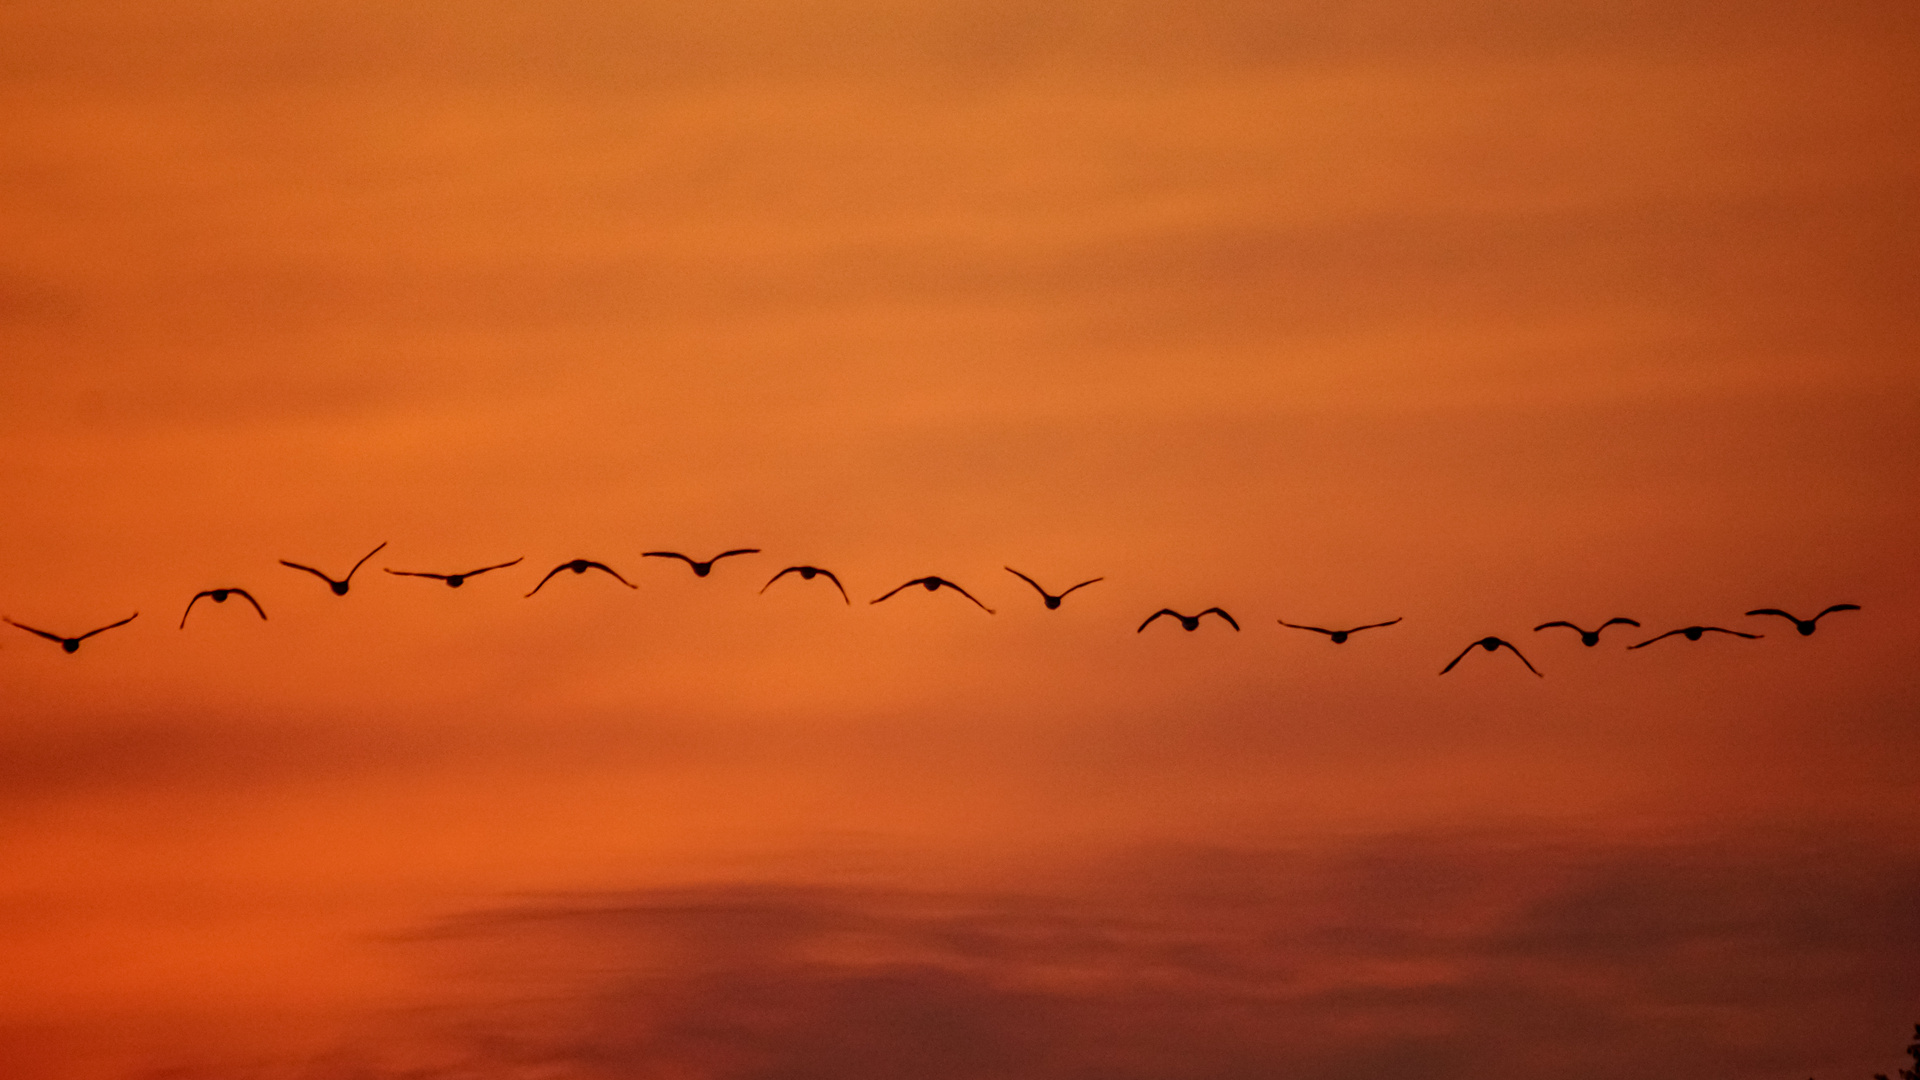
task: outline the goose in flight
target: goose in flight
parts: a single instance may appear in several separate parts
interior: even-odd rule
[[[1335,630],[1299,624],[1294,624],[1281,620],[1276,620],[1283,626],[1320,633],[1329,636],[1333,644],[1343,644],[1351,634],[1368,629],[1390,626],[1402,621],[1402,617],[1391,621],[1374,624],[1369,624],[1341,630]]]
[[[1503,647],[1513,652],[1536,676],[1544,677],[1511,643],[1497,637],[1488,636],[1470,644],[1445,667],[1439,674],[1443,675],[1449,672],[1477,646],[1485,651],[1492,652]]]
[[[760,590],[761,595],[775,582],[788,573],[798,573],[803,580],[811,580],[817,576],[823,576],[830,580],[841,593],[845,602],[851,604],[843,585],[833,573],[825,569],[811,566],[789,566],[778,573]]]
[[[283,565],[310,573],[327,582],[335,596],[344,596],[348,593],[351,579],[360,567],[387,544],[384,542],[356,563],[344,579],[335,580],[323,572],[315,568],[283,559],[279,560]]]
[[[1184,630],[1193,631],[1197,629],[1201,618],[1209,614],[1215,614],[1227,622],[1236,631],[1240,630],[1238,624],[1229,613],[1218,607],[1211,607],[1195,615],[1185,615],[1168,608],[1161,609],[1150,616],[1141,624],[1136,633],[1143,632],[1146,627],[1161,616],[1171,616],[1178,620]]]
[[[179,628],[184,629],[185,622],[195,603],[202,598],[209,598],[216,603],[224,603],[230,595],[237,595],[247,600],[263,620],[267,618],[263,610],[254,597],[244,589],[232,587],[200,591],[191,599],[182,617]]]
[[[589,569],[598,569],[612,576],[630,589],[637,589],[637,586],[629,582],[611,568],[602,563],[583,559],[576,559],[563,563],[548,572],[526,597],[529,598],[539,591],[552,578],[563,571],[571,570],[575,574],[582,574]]]
[[[22,624],[8,618],[3,621],[36,635],[59,644],[69,654],[76,653],[82,641],[97,634],[126,624],[137,618],[137,612],[125,619],[98,628],[75,637],[66,637]]]
[[[1534,632],[1554,627],[1564,627],[1572,629],[1579,633],[1583,645],[1590,647],[1597,645],[1602,631],[1615,624],[1626,624],[1637,628],[1642,625],[1635,620],[1624,617],[1614,617],[1592,630],[1586,630],[1569,621],[1555,621],[1542,624],[1534,628]]]
[[[869,603],[877,604],[914,585],[922,585],[929,593],[943,587],[950,588],[964,596],[989,614],[995,614],[994,610],[986,606],[960,586],[937,576],[930,576],[911,580]]]
[[[1809,636],[1814,633],[1819,619],[1833,612],[1862,610],[1859,605],[1843,603],[1832,605],[1810,619],[1802,620],[1781,609],[1774,608],[1758,609],[1746,612],[1747,616],[1772,615],[1786,618],[1793,622],[1800,636]]]
[[[460,588],[466,579],[490,571],[515,565],[524,560],[524,556],[514,560],[456,574],[443,574],[428,572],[415,572],[394,570],[389,568],[383,568],[387,573],[399,576],[416,576],[444,581],[451,588]]]
[[[687,563],[698,577],[705,577],[709,575],[715,562],[725,558],[745,554],[759,553],[760,549],[733,549],[721,553],[703,562],[695,560],[688,556],[677,552],[660,551],[644,552],[642,557],[658,557],[679,559]]]
[[[1063,599],[1073,591],[1091,584],[1104,580],[1103,576],[1084,581],[1071,587],[1056,595],[1047,593],[1045,589],[1028,576],[1008,566],[1003,568],[1020,578],[1034,588],[1041,596],[1047,609],[1054,610],[1059,608]]]
[[[1669,631],[1627,648],[1632,649],[1639,649],[1665,638],[1675,635],[1683,635],[1688,641],[1699,641],[1705,632],[1716,632],[1748,639],[1758,639],[1765,635],[1746,633],[1713,626],[1690,626]]]

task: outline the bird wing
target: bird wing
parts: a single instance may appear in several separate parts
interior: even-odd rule
[[[590,561],[585,564],[590,568],[597,568],[609,574],[631,589],[637,589],[637,586],[629,582],[610,567],[602,563]]]
[[[1281,620],[1276,620],[1281,625],[1293,628],[1317,632],[1330,636],[1334,633],[1334,631],[1323,628],[1301,624],[1294,624]]]
[[[100,627],[78,636],[75,640],[82,640],[111,629],[125,625],[137,618],[138,612],[126,618]]]
[[[1036,590],[1043,598],[1052,598],[1047,592],[1032,579],[1026,575],[1008,566],[1002,568],[1020,578]],[[1061,596],[1065,596],[1064,592]]]
[[[1137,630],[1136,633],[1142,632],[1151,622],[1164,615],[1171,615],[1178,619],[1183,617],[1179,613],[1168,608],[1162,608],[1146,619]]]
[[[844,602],[850,606],[850,600],[844,587],[838,578],[830,571],[816,567],[816,572],[825,576],[834,583],[836,587],[842,594]]]
[[[557,566],[542,578],[540,582],[536,584],[535,589],[525,595],[529,598],[540,590],[548,580],[560,572],[569,568],[571,564],[570,561]]]
[[[1748,616],[1767,615],[1774,615],[1789,619],[1797,624],[1802,620],[1781,609],[1773,608],[1750,610],[1744,614]]]
[[[684,554],[676,552],[660,551],[643,552],[643,557],[662,557],[679,559],[687,563],[691,566],[696,566],[699,564],[695,560]]]
[[[1471,643],[1446,665],[1439,674],[1444,675],[1450,671],[1476,647],[1478,647],[1479,641]]]
[[[508,567],[516,565],[524,560],[524,556],[511,561],[492,565],[469,571],[457,576],[466,577],[471,577],[489,571]]]
[[[235,588],[227,590],[232,594],[240,596],[244,598],[252,605],[263,620],[267,619],[264,610],[254,597],[244,589]]]
[[[927,578],[918,578],[907,582],[869,603],[876,604],[887,599],[908,587],[921,584],[928,580]]]
[[[1090,579],[1077,584],[1059,594],[1062,599],[1067,595],[1078,589],[1097,582],[1104,580],[1104,577],[1097,577],[1094,579]]]
[[[1669,631],[1632,646],[1628,646],[1629,649],[1637,649],[1642,648],[1664,638],[1677,634],[1684,634],[1684,628]]]
[[[1534,632],[1538,632],[1547,628],[1558,627],[1566,627],[1584,633],[1577,625],[1567,621],[1555,621],[1542,624],[1533,628]]]
[[[761,549],[732,549],[721,553],[708,560],[709,564],[725,558],[745,554],[759,553]]]
[[[1394,625],[1403,620],[1403,616],[1390,621],[1374,624],[1369,624],[1352,628],[1346,631],[1349,634],[1355,633],[1365,629],[1380,628]]]
[[[941,586],[953,589],[958,592],[990,614],[995,614],[994,610],[989,608],[957,584],[941,579]]]
[[[1641,627],[1640,623],[1634,619],[1623,617],[1613,617],[1608,620],[1599,627],[1598,630],[1603,630],[1612,625],[1619,624],[1629,625],[1635,627]]]
[[[178,628],[184,629],[185,622],[192,609],[197,600],[203,597],[211,595],[212,590],[207,590],[196,594],[190,601],[185,610]]]
[[[791,566],[779,572],[771,578],[769,580],[759,593],[763,594],[774,583],[787,574],[802,570],[803,568],[799,566]]]
[[[1745,633],[1715,626],[1702,627],[1702,631],[1707,631],[1718,632],[1748,639],[1755,639],[1762,638],[1764,635]]]
[[[1861,610],[1860,605],[1843,603],[1841,604],[1835,604],[1830,606],[1815,616],[1813,621],[1817,622],[1821,618],[1828,614],[1839,611]]]
[[[1503,647],[1514,652],[1517,657],[1538,677],[1544,677],[1517,648],[1510,643],[1500,639],[1497,647]]]
[[[441,580],[445,580],[452,575],[446,575],[429,572],[418,572],[400,571],[389,568],[383,568],[383,572],[398,576],[416,576]]]
[[[352,577],[364,563],[380,550],[387,546],[387,542],[383,542],[354,564],[354,565],[344,580],[350,582]]]
[[[1201,612],[1198,617],[1202,617],[1208,613],[1216,614],[1229,623],[1236,631],[1240,630],[1238,623],[1224,610],[1218,607],[1211,607]]]
[[[302,570],[318,577],[332,585],[337,583],[326,574],[318,569],[308,566],[281,559],[280,563],[291,568]]]
[[[5,618],[5,622],[42,637],[48,640],[63,644],[67,639],[58,635],[42,630],[21,624],[9,618]]]

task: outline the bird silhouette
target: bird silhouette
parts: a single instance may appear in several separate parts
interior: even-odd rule
[[[1809,636],[1814,633],[1819,619],[1833,612],[1862,610],[1859,605],[1843,603],[1832,605],[1810,619],[1802,620],[1781,609],[1774,608],[1758,609],[1746,612],[1747,616],[1766,615],[1773,615],[1786,618],[1793,622],[1800,636]]]
[[[230,595],[237,595],[247,600],[255,609],[263,620],[267,618],[263,610],[255,598],[245,590],[237,587],[228,587],[201,591],[191,599],[182,617],[179,628],[184,629],[185,622],[195,603],[201,598],[210,598],[216,603],[224,603]]]
[[[838,578],[831,571],[811,566],[790,566],[777,573],[760,591],[761,595],[775,582],[788,573],[798,573],[803,580],[811,580],[817,576],[823,576],[830,580],[841,593],[845,602],[850,605],[850,599]]]
[[[1335,630],[1299,624],[1294,624],[1281,620],[1276,620],[1283,626],[1315,632],[1329,636],[1333,644],[1343,644],[1351,634],[1368,629],[1390,626],[1402,621],[1402,617],[1387,622],[1364,625],[1342,630]]]
[[[1141,624],[1136,633],[1141,632],[1155,620],[1164,615],[1170,615],[1177,619],[1184,630],[1193,631],[1197,629],[1201,618],[1209,614],[1215,614],[1229,623],[1235,631],[1239,631],[1240,627],[1230,614],[1218,607],[1211,607],[1195,615],[1185,615],[1168,608],[1161,609],[1150,616]]]
[[[1059,608],[1064,597],[1078,589],[1103,580],[1103,576],[1087,580],[1073,586],[1056,595],[1047,593],[1045,589],[1028,576],[1010,567],[1003,567],[1009,572],[1020,578],[1034,588],[1041,596],[1047,609],[1054,610]]]
[[[1713,626],[1690,626],[1669,631],[1634,645],[1628,646],[1629,649],[1639,649],[1665,638],[1675,635],[1683,635],[1688,641],[1699,641],[1705,632],[1716,632],[1748,639],[1758,639],[1765,635],[1746,633]]]
[[[642,557],[658,557],[679,559],[687,563],[698,577],[706,577],[711,573],[714,563],[728,557],[747,554],[759,553],[760,549],[733,549],[721,553],[703,562],[695,560],[688,556],[677,552],[660,551],[644,552]]]
[[[385,572],[398,576],[416,576],[444,581],[450,588],[460,588],[466,579],[490,571],[515,565],[524,560],[524,556],[514,560],[456,574],[443,574],[428,572],[415,572],[394,570],[389,568],[383,568]]]
[[[1593,630],[1586,630],[1569,621],[1555,621],[1542,624],[1534,628],[1534,633],[1552,627],[1567,627],[1579,633],[1583,645],[1590,647],[1598,645],[1602,631],[1615,624],[1624,624],[1638,628],[1642,625],[1635,620],[1624,617],[1613,617]]]
[[[929,592],[935,591],[942,587],[950,588],[964,596],[990,614],[995,614],[994,610],[986,606],[960,586],[937,576],[930,576],[911,580],[880,597],[870,602],[870,604],[877,604],[914,585],[921,585]]]
[[[351,579],[360,567],[387,544],[383,542],[356,563],[345,579],[335,580],[323,572],[315,568],[283,559],[279,560],[283,565],[310,573],[327,582],[335,596],[344,596],[348,593]]]
[[[539,591],[552,578],[563,571],[570,570],[576,574],[582,574],[589,569],[598,569],[612,576],[630,589],[637,589],[637,586],[629,582],[611,568],[602,563],[583,559],[576,559],[561,564],[548,572],[526,597],[529,598]]]
[[[97,634],[126,624],[137,618],[137,612],[127,618],[90,631],[75,637],[66,637],[19,623],[9,618],[3,619],[8,623],[36,635],[59,644],[69,654],[76,653],[82,641]]]
[[[1536,676],[1544,677],[1524,656],[1513,644],[1497,637],[1488,636],[1470,644],[1445,667],[1439,674],[1443,675],[1449,672],[1477,646],[1485,651],[1492,652],[1503,647],[1513,652]]]

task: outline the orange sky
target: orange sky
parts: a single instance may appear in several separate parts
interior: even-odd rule
[[[0,1068],[25,1077],[715,1077],[1379,1075],[1770,1077],[1888,1072],[1920,1007],[1914,626],[1920,615],[1920,99],[1913,4],[1117,3],[283,4],[197,2],[0,6],[0,615],[70,634],[141,612],[74,654],[0,625]],[[1591,649],[1533,624],[1619,615],[1659,630],[1710,622],[1767,636]],[[1133,632],[1149,612],[1218,604],[1245,628]],[[641,551],[763,547],[700,578]],[[640,587],[566,575],[524,600],[546,569],[576,556],[606,560]],[[189,596],[225,584],[251,589],[271,618],[204,603],[176,630]],[[945,593],[867,601],[924,573],[959,581],[999,614]],[[1468,641],[1511,637],[1548,678],[1481,652],[1434,677]],[[345,599],[277,559],[339,571],[385,540]],[[450,570],[526,557],[455,591],[380,569]],[[1806,639],[1750,607],[1812,610],[1857,602]],[[1337,648],[1275,620],[1338,626],[1405,617]],[[855,603],[817,582],[759,586],[794,562],[834,568]],[[1005,564],[1055,587],[1105,576],[1049,612]]]

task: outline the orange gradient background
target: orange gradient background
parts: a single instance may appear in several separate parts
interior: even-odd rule
[[[0,7],[0,615],[70,634],[141,612],[72,655],[6,626],[0,638],[0,1072],[19,1077],[659,1077],[1844,1076],[1891,1070],[1920,1005],[1920,686],[1912,656],[1920,599],[1920,11],[1913,4],[1143,3],[147,3],[82,0]],[[1154,609],[1229,609],[1244,630],[1133,630]],[[705,579],[640,552],[749,547]],[[1478,650],[1442,680],[1445,661],[1487,633],[1511,638],[1547,676]],[[1640,618],[1593,650],[1537,622]],[[451,570],[525,557],[456,591],[380,569]],[[385,540],[344,599],[277,559],[340,571]],[[944,592],[866,601],[926,573],[962,583],[998,615]],[[1813,611],[1858,602],[1805,639],[1750,607]],[[566,574],[523,599],[549,566],[599,558],[640,586]],[[1767,635],[1619,647],[1694,622]],[[269,613],[203,603],[175,629],[196,590],[242,585]],[[1405,617],[1338,647],[1275,620],[1337,626]],[[819,582],[762,583],[796,562],[835,569],[854,603]],[[1104,575],[1051,612],[1004,565],[1057,587]]]

